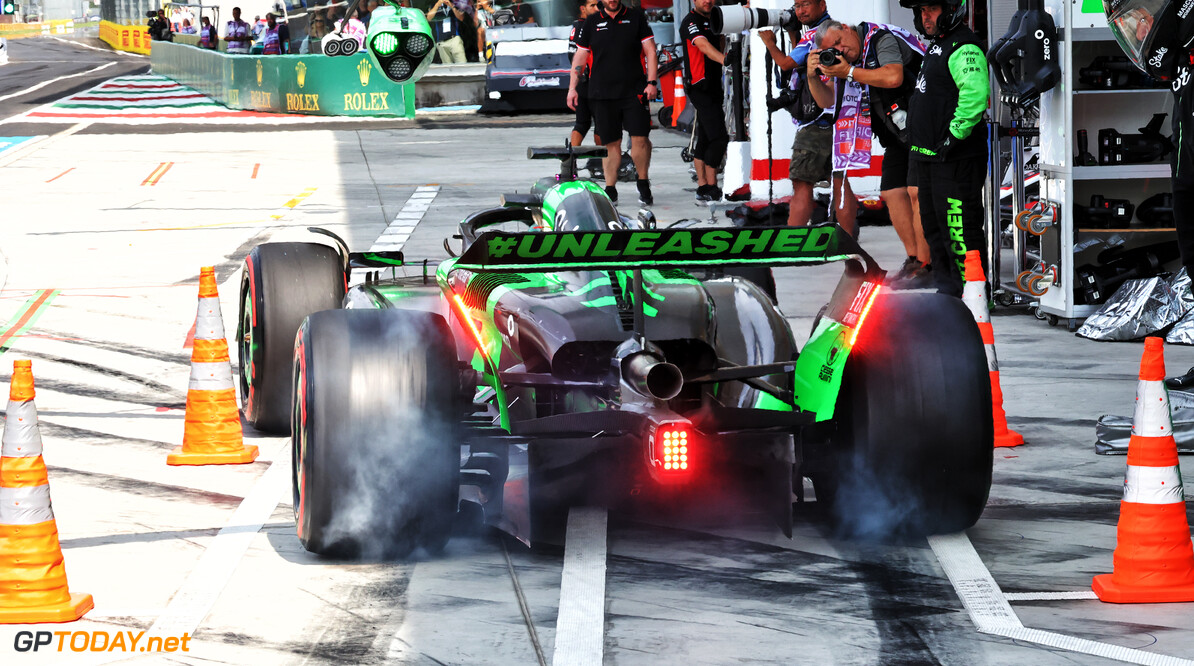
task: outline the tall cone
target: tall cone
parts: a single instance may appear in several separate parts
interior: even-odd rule
[[[63,557],[51,504],[47,472],[42,456],[42,447],[34,398],[34,385],[30,360],[16,360],[14,365],[3,437],[0,446],[0,624],[66,622],[77,620],[95,607],[90,594],[70,594],[68,587]]]
[[[1003,399],[997,358],[994,343],[994,336],[986,296],[986,280],[979,251],[971,250],[966,253],[965,264],[965,280],[963,301],[971,311],[979,328],[987,356],[992,395],[992,404],[995,438],[995,447],[1014,447],[1024,443],[1023,436],[1009,428],[1003,404]]]
[[[1096,576],[1091,586],[1101,601],[1117,603],[1194,602],[1194,550],[1192,546],[1176,445],[1173,434],[1167,389],[1163,382],[1165,375],[1162,338],[1148,337],[1143,352],[1117,535],[1117,545],[1113,558],[1113,573]]]
[[[258,455],[258,447],[244,444],[235,390],[233,383],[227,342],[225,336],[213,266],[201,268],[198,307],[192,353],[190,377],[187,398],[183,444],[169,454],[167,462],[171,465],[242,464],[254,461]]]
[[[677,127],[680,115],[685,109],[687,105],[687,98],[681,73],[677,72],[675,79],[674,98],[671,119],[671,123],[672,127]]]

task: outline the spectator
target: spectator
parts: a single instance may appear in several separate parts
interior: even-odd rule
[[[179,32],[182,34],[197,34],[196,30],[191,23],[189,19],[183,19],[181,30]]]
[[[825,0],[797,0],[794,6],[795,16],[805,28],[791,53],[784,54],[777,48],[775,34],[768,30],[759,31],[759,36],[777,65],[784,71],[793,71],[789,86],[800,98],[793,117],[797,129],[793,144],[789,173],[793,186],[793,195],[790,201],[788,224],[792,226],[805,226],[809,224],[815,207],[814,188],[821,181],[830,180],[835,194],[836,205],[833,213],[838,224],[852,233],[856,225],[857,203],[846,175],[833,173],[831,156],[834,110],[820,108],[812,99],[805,71],[809,53],[814,45],[815,27],[830,19]]]
[[[275,16],[272,12],[266,14],[266,28],[262,31],[263,48],[262,55],[276,55],[289,53],[289,32],[286,24],[278,24]]]
[[[257,15],[251,28],[253,40],[256,41],[260,36],[266,25],[259,14]]]
[[[165,15],[164,9],[158,9],[156,16],[149,21],[148,32],[151,39],[158,41],[171,41],[172,37],[172,33],[168,22]]]
[[[595,123],[595,131],[606,143],[607,153],[603,166],[607,194],[612,201],[618,201],[616,186],[621,159],[621,146],[623,127],[631,135],[631,155],[636,168],[639,199],[645,206],[654,204],[649,179],[651,148],[649,139],[650,119],[647,103],[658,95],[656,42],[642,10],[625,6],[618,0],[602,0],[599,9],[586,19],[577,41],[577,52],[573,57],[567,101],[570,108],[575,110],[579,102],[578,84],[581,72],[592,56],[588,92]]]
[[[476,0],[474,8],[475,10],[475,19],[477,27],[477,49],[479,60],[484,61],[487,59],[485,54],[487,41],[486,36],[486,30],[494,25],[494,21],[493,8],[490,0]]]
[[[885,150],[882,164],[881,197],[908,257],[901,269],[889,283],[893,288],[919,288],[929,286],[930,255],[920,225],[917,183],[909,175],[909,150],[906,118],[909,100],[924,54],[924,47],[914,35],[896,26],[863,22],[853,27],[830,20],[818,26],[816,40],[820,48],[810,52],[809,58],[818,57],[822,49],[834,48],[843,54],[833,65],[820,65],[819,69],[826,76],[832,77],[833,86],[826,85],[818,76],[810,76],[810,89],[820,105],[833,106],[834,99],[842,100],[837,119],[836,134],[855,132],[860,142],[851,141],[849,154],[834,154],[835,168],[870,167],[870,135],[877,137]],[[869,128],[855,121],[864,113],[870,116]],[[840,138],[834,138],[835,151],[843,145]]]
[[[436,0],[435,4],[427,11],[426,16],[438,36],[437,43],[437,48],[442,64],[463,63],[467,61],[464,42],[461,36],[461,27],[467,15],[450,0]]]
[[[201,27],[199,31],[200,39],[200,47],[213,50],[217,49],[219,39],[217,29],[212,25],[209,16],[201,16]]]
[[[225,32],[224,39],[227,44],[226,51],[233,54],[248,54],[253,40],[252,27],[241,19],[241,9],[237,6],[231,10],[233,19],[227,22]]]
[[[578,76],[577,90],[578,94],[575,122],[570,136],[571,146],[580,146],[593,121],[588,99],[588,79],[593,56],[590,51],[583,69]],[[569,39],[569,52],[571,57],[575,57],[577,49],[576,41],[587,18],[597,11],[598,0],[579,0],[578,19],[573,24]],[[595,133],[594,139],[597,145],[602,145],[600,137]]]
[[[371,20],[373,11],[377,8],[378,4],[375,0],[363,0],[358,7],[357,17],[365,27],[367,29]]]
[[[685,58],[687,65],[687,98],[696,111],[694,162],[698,184],[696,196],[701,201],[718,201],[723,197],[717,181],[717,171],[725,157],[729,139],[724,112],[725,95],[722,86],[722,70],[724,55],[719,48],[722,38],[711,29],[709,16],[716,0],[694,0],[692,11],[683,19],[680,32],[685,44]]]
[[[356,40],[358,44],[358,49],[363,49],[367,30],[363,22],[358,18],[359,14],[358,10],[354,9],[347,21],[346,25],[339,26],[343,36],[350,37]],[[345,22],[341,21],[342,25]]]

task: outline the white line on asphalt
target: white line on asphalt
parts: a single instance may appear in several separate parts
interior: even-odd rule
[[[104,64],[92,69],[74,74],[59,77],[39,83],[23,90],[0,97],[0,102],[14,97],[18,97],[35,91],[59,81],[86,75],[102,70],[118,63],[114,61]]]
[[[88,122],[78,123],[66,129],[34,142],[28,142],[12,149],[12,153],[3,156],[0,160],[0,167],[5,167],[23,158],[60,139],[74,134],[89,126],[92,123]]]
[[[148,631],[149,636],[180,636],[184,633],[193,634],[211,610],[253,540],[277,507],[288,485],[288,457],[280,446],[273,462],[204,552],[199,561],[163,612]]]
[[[369,251],[398,251],[402,248],[424,216],[440,190],[440,186],[419,186],[386,229],[380,234],[371,247]]]
[[[1024,627],[972,545],[965,533],[929,537],[929,543],[976,627],[981,632],[1059,649],[1137,664],[1152,666],[1194,666],[1194,661],[1055,633]]]
[[[113,49],[106,49],[65,39],[58,37],[52,37],[52,39],[75,46],[81,47],[104,52],[110,54],[141,58],[147,58],[148,56],[142,54],[138,54],[115,50]]]
[[[607,510],[597,508],[577,507],[571,509],[568,516],[555,644],[552,662],[554,666],[584,666],[603,663],[604,617],[607,544]]]
[[[1062,592],[1038,592],[1016,593],[1005,593],[1004,597],[1009,601],[1050,600],[1093,600],[1098,598],[1096,594],[1091,590],[1084,591]]]

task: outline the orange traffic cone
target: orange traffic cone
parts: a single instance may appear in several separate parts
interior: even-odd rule
[[[73,594],[69,592],[62,553],[50,498],[47,472],[42,456],[42,446],[34,397],[34,385],[30,360],[16,360],[11,378],[10,395],[0,453],[0,623],[10,624],[75,621],[95,607],[90,594]]]
[[[244,446],[235,389],[233,385],[228,347],[224,334],[220,305],[213,267],[201,267],[198,310],[193,343],[190,378],[187,398],[183,444],[169,454],[167,461],[170,465],[242,464],[254,461],[258,455],[257,446]]]
[[[971,250],[966,253],[965,264],[965,279],[963,301],[971,311],[979,328],[986,352],[992,393],[992,403],[995,438],[994,447],[1014,447],[1025,443],[1021,434],[1009,429],[1003,405],[1003,396],[1000,382],[998,364],[994,343],[994,335],[987,303],[985,287],[986,280],[979,251]]]
[[[1113,573],[1096,576],[1091,587],[1101,601],[1116,603],[1194,602],[1194,550],[1192,546],[1176,445],[1173,435],[1167,389],[1163,382],[1165,375],[1162,337],[1148,337],[1145,341],[1140,373],[1117,535],[1117,545],[1113,558]]]
[[[678,120],[687,105],[686,93],[684,88],[683,77],[678,71],[675,77],[674,99],[671,120],[671,124],[673,128],[678,126]]]

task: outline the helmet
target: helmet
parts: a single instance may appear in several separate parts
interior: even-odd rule
[[[1122,49],[1137,66],[1151,76],[1160,80],[1168,80],[1174,78],[1181,50],[1189,45],[1194,22],[1194,16],[1184,7],[1187,16],[1183,17],[1175,8],[1174,0],[1102,0],[1110,29]]]
[[[966,0],[899,0],[900,6],[914,10],[914,24],[919,33],[927,37],[918,9],[920,6],[940,5],[944,8],[937,20],[937,35],[947,34],[963,24],[967,15]]]

